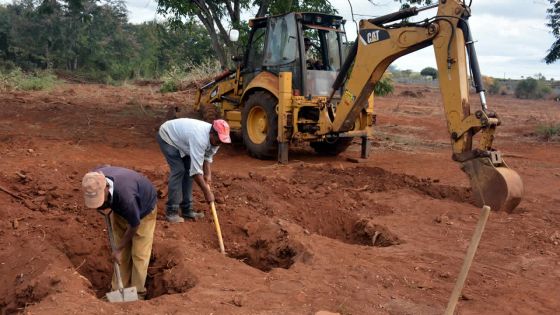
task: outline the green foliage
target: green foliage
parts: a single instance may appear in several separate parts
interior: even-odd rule
[[[172,78],[169,78],[164,81],[164,82],[160,87],[160,92],[163,93],[175,92],[178,91],[179,87],[178,86],[178,81],[177,81]]]
[[[268,12],[270,15],[274,15],[283,14],[289,12],[317,12],[329,14],[336,14],[337,11],[330,2],[329,0],[315,0],[293,1],[277,0],[271,2]]]
[[[393,93],[394,90],[393,81],[389,76],[385,76],[375,85],[374,90],[374,94],[378,96],[385,96]]]
[[[27,91],[31,90],[35,91],[42,90],[47,90],[53,88],[58,82],[58,81],[55,75],[49,71],[39,71],[29,74],[24,73],[18,67],[9,71],[0,71],[0,91],[19,90],[23,90]]]
[[[535,79],[531,77],[520,81],[517,85],[515,89],[515,97],[523,99],[540,99],[552,91],[546,84],[546,80],[542,75],[538,75],[540,79]]]
[[[423,76],[428,76],[432,77],[433,80],[437,79],[438,75],[438,70],[432,67],[427,67],[423,69],[422,69],[420,73]]]
[[[137,25],[128,24],[126,7],[124,0],[109,0],[102,3],[95,0],[56,0],[48,1],[20,0],[9,5],[0,5],[0,68],[11,69],[14,65],[29,73],[38,69],[53,69],[63,73],[67,76],[95,82],[112,84],[125,80],[139,78],[157,78],[173,66],[189,62],[200,63],[205,59],[216,55],[203,26],[193,20],[185,22],[150,22]]]
[[[214,59],[207,59],[199,64],[196,64],[192,62],[187,62],[183,67],[175,66],[173,67],[166,72],[163,77],[164,81],[160,88],[160,92],[165,93],[170,92],[174,92],[188,88],[188,87],[197,86],[209,81],[221,71],[220,63]]]
[[[560,1],[556,0],[549,0],[551,7],[547,11],[547,15],[548,21],[547,26],[551,28],[551,32],[556,39],[552,44],[545,58],[545,63],[550,64],[560,59]]]
[[[542,139],[546,141],[550,141],[555,140],[560,138],[560,123],[550,122],[548,123],[539,124],[536,128],[536,132],[538,136]]]
[[[503,80],[497,79],[487,76],[482,76],[483,84],[487,92],[492,95],[506,95],[508,92],[508,85],[504,84]]]
[[[231,27],[236,28],[241,32],[241,40],[245,37],[248,30],[247,26],[241,20],[241,16],[253,16],[262,17],[268,14],[271,15],[280,14],[292,11],[309,11],[327,13],[337,13],[329,0],[300,0],[296,1],[274,0],[206,0],[194,1],[172,0],[157,0],[158,6],[158,13],[168,16],[175,22],[183,21],[185,17],[189,19],[196,19],[201,22],[210,38],[214,52],[224,69],[229,66],[230,61],[228,57],[237,54],[237,46],[229,40],[228,31]]]

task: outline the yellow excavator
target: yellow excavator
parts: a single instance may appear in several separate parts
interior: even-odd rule
[[[292,13],[249,20],[250,31],[245,54],[241,57],[234,57],[238,67],[226,71],[198,90],[195,105],[205,119],[223,118],[228,121],[233,131],[241,135],[249,154],[258,158],[277,158],[281,163],[288,160],[288,148],[291,143],[306,141],[320,154],[336,155],[345,150],[356,136],[361,138],[361,157],[369,156],[368,137],[372,136],[375,117],[373,110],[373,89],[393,60],[428,46],[433,46],[437,63],[439,83],[453,153],[451,158],[461,164],[461,169],[469,176],[474,198],[479,206],[487,205],[496,210],[512,211],[520,202],[523,192],[523,184],[519,175],[508,167],[501,155],[492,145],[496,128],[500,125],[499,116],[488,108],[480,71],[468,20],[471,14],[470,4],[459,0],[442,0],[437,4],[421,8],[413,7],[375,18],[361,20],[356,40],[351,44],[347,43],[343,19],[338,16],[315,13]],[[480,98],[481,108],[472,111],[469,100],[470,78]],[[436,8],[437,15],[419,22],[408,22],[409,18],[423,11]],[[478,145],[473,145],[474,135],[478,134]]]

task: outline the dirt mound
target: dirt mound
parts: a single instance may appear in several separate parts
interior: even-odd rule
[[[400,93],[400,96],[411,97],[416,98],[420,98],[424,97],[423,92],[421,91],[417,91],[405,90]]]

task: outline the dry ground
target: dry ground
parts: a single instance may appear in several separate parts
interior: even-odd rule
[[[372,155],[365,163],[353,164],[345,158],[359,156],[358,144],[337,158],[318,157],[304,146],[291,151],[291,164],[284,166],[249,158],[240,144],[222,148],[216,157],[214,183],[227,254],[227,258],[219,253],[211,217],[199,191],[195,191],[196,207],[207,214],[203,220],[172,226],[163,221],[167,166],[155,142],[155,131],[169,107],[192,103],[192,93],[158,94],[153,87],[83,85],[67,84],[49,92],[13,92],[0,94],[0,185],[14,195],[0,191],[0,302],[2,313],[57,314],[311,314],[321,310],[349,314],[442,314],[480,212],[471,202],[466,177],[452,161],[439,93],[433,88],[400,86],[392,97],[375,99],[378,124]],[[506,155],[509,165],[520,173],[526,185],[526,196],[515,213],[492,213],[458,307],[458,314],[551,314],[560,310],[560,196],[560,144],[540,141],[533,134],[536,125],[544,121],[560,121],[559,104],[551,101],[521,101],[508,97],[489,97],[489,103],[503,118],[495,143]],[[100,215],[83,207],[79,182],[84,173],[100,163],[134,168],[149,177],[162,195],[148,282],[150,300],[122,305],[109,304],[101,298],[108,289],[111,267],[104,223]]]

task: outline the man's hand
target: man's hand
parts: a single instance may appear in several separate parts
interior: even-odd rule
[[[204,194],[205,196],[206,202],[209,203],[214,202],[215,198],[214,200],[214,195],[212,191],[211,191],[209,187],[208,186],[207,192],[206,190]]]
[[[118,262],[116,263],[120,264],[122,253],[122,249],[117,249],[112,251],[112,257],[113,261]]]

